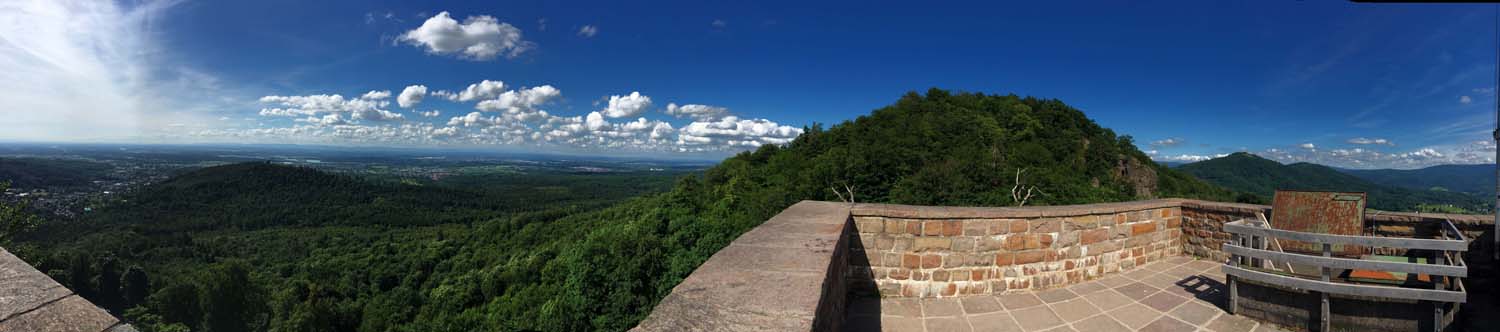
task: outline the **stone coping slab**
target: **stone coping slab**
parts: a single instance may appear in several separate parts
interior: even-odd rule
[[[114,332],[135,331],[128,325],[124,324],[104,310],[80,297],[4,249],[0,247],[0,332],[43,332],[64,331],[91,332],[110,331]]]
[[[819,312],[842,311],[841,301],[838,308],[827,308],[825,297],[843,297],[843,276],[838,264],[847,264],[837,252],[846,252],[847,243],[842,240],[850,223],[849,204],[828,202],[802,201],[783,211],[760,226],[746,233],[715,254],[672,290],[633,331],[813,331],[821,319],[836,321],[842,317],[818,317]]]

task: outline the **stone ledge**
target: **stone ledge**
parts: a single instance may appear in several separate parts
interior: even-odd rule
[[[4,249],[0,247],[0,332],[41,332],[64,331],[92,332],[107,331],[135,331],[128,325],[124,324],[104,310],[83,299]]]
[[[850,222],[849,204],[803,200],[742,235],[710,258],[672,290],[633,331],[807,331],[835,329],[842,318],[847,246],[845,235]]]
[[[913,219],[972,219],[995,218],[1029,218],[1075,216],[1097,214],[1108,214],[1162,208],[1180,207],[1188,200],[1174,199],[1159,199],[1153,200],[1073,205],[1017,207],[968,207],[903,205],[897,204],[863,203],[855,204],[850,213],[855,216],[874,216]]]

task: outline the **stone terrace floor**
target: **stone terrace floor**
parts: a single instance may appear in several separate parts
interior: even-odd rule
[[[1062,288],[991,296],[985,295],[948,298],[895,298],[891,299],[851,298],[845,322],[846,331],[1120,331],[1282,331],[1286,329],[1226,313],[1228,291],[1218,262],[1177,255],[1124,273],[1111,274],[1103,278]]]

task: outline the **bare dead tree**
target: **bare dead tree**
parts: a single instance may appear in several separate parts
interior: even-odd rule
[[[1015,184],[1011,190],[1013,200],[1017,202],[1017,206],[1024,206],[1026,202],[1036,194],[1039,193],[1045,195],[1045,193],[1039,189],[1039,187],[1035,185],[1028,186],[1022,183],[1022,175],[1027,168],[1022,168],[1017,170],[1015,178]]]
[[[843,184],[843,193],[838,188],[834,187],[828,188],[842,201],[846,203],[856,203],[855,198],[855,192],[853,187],[847,184]],[[847,192],[847,198],[844,196]]]

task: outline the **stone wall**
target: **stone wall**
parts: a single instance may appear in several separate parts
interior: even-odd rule
[[[1436,238],[1442,220],[1452,221],[1470,242],[1469,251],[1465,253],[1465,261],[1473,265],[1492,265],[1494,216],[1426,213],[1391,212],[1368,209],[1365,214],[1364,236],[1423,238]],[[1180,202],[1182,214],[1183,240],[1183,252],[1190,255],[1222,261],[1228,258],[1219,248],[1231,237],[1221,229],[1224,223],[1242,219],[1258,219],[1257,213],[1271,216],[1271,206],[1262,205],[1227,203],[1191,200],[1175,200]],[[1391,248],[1376,248],[1377,253],[1389,255],[1402,255],[1406,252]]]
[[[977,294],[989,294],[1055,287],[1097,278],[1182,253],[1180,202],[1171,199],[1121,203],[1015,208],[936,207],[877,204],[857,204],[851,212],[855,226],[851,239],[850,285],[857,291],[878,293],[888,297],[944,297]]]

